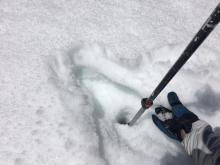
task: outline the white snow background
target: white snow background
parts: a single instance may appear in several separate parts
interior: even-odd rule
[[[151,116],[154,111],[154,107],[161,104],[169,107],[166,96],[169,91],[176,91],[184,104],[201,118],[209,122],[218,133],[220,129],[220,55],[220,26],[218,26],[194,55],[157,98],[154,106],[142,116],[134,126],[120,125],[116,120],[124,115],[130,120],[140,107],[140,98],[149,96],[215,7],[219,0],[190,0],[184,1],[174,0],[60,0],[0,0],[0,165],[152,165],[192,164],[191,160],[186,154],[181,145],[162,134],[152,123]]]

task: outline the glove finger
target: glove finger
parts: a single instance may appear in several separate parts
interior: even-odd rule
[[[192,114],[196,116],[195,114],[190,111],[184,106],[183,105],[179,99],[176,93],[175,92],[172,92],[168,93],[168,100],[170,104],[172,107],[173,116],[177,118],[179,118],[186,114],[189,114],[193,115]]]
[[[156,115],[152,115],[152,119],[155,125],[165,134],[169,137],[176,140],[180,140],[179,139],[174,133],[169,130],[164,122],[159,119]]]
[[[179,104],[181,105],[182,104],[179,99],[176,93],[174,92],[169,92],[167,98],[168,96],[168,101],[171,106],[172,107],[176,105],[180,105]]]

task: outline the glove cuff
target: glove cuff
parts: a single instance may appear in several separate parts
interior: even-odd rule
[[[203,144],[204,132],[207,128],[208,129],[212,130],[211,129],[210,125],[206,122],[201,120],[195,121],[197,122],[192,123],[192,129],[190,133],[186,134],[182,142],[182,146],[183,145],[185,149],[188,154],[188,155],[192,155],[192,151],[196,149],[200,149],[200,150],[205,152],[206,153],[210,154],[211,153],[204,143]]]

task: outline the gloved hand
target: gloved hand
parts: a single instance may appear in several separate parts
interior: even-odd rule
[[[156,126],[169,137],[179,141],[181,142],[183,140],[181,136],[181,130],[184,130],[186,134],[190,132],[192,127],[192,123],[200,119],[195,115],[195,114],[190,111],[184,106],[183,106],[175,92],[171,92],[169,93],[168,94],[168,101],[172,108],[172,110],[170,110],[164,107],[160,106],[155,109],[156,115],[152,115],[152,119]]]

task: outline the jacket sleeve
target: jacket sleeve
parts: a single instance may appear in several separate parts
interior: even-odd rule
[[[196,165],[220,165],[220,137],[217,136],[213,131],[210,125],[204,121],[200,120],[198,120],[198,121],[192,124],[192,129],[190,133],[186,134],[186,135],[183,140],[182,143],[187,153],[192,157],[195,164]]]

